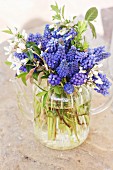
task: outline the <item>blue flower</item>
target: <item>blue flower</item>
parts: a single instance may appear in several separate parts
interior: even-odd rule
[[[51,30],[49,28],[50,25],[48,24],[47,23],[44,30],[44,34],[43,37],[47,39],[51,39],[52,35]]]
[[[83,84],[87,81],[87,75],[83,73],[77,73],[71,78],[70,82],[74,85],[79,86]]]
[[[76,47],[74,45],[72,46],[71,47],[68,52],[67,55],[66,59],[67,57],[67,61],[71,62],[75,60],[76,51]]]
[[[79,61],[80,62],[84,61],[82,60],[88,57],[88,54],[86,50],[86,52],[82,51],[76,50],[75,60]]]
[[[42,55],[42,56],[46,62],[48,66],[52,69],[56,69],[58,67],[59,63],[59,58],[55,57],[54,53],[43,52]]]
[[[53,38],[52,37],[48,43],[47,42],[46,48],[48,52],[54,52],[54,54],[57,50],[58,46],[58,40]]]
[[[18,69],[21,70],[23,72],[27,72],[27,70],[25,66],[22,66]]]
[[[79,72],[79,65],[78,61],[74,60],[76,61],[70,62],[68,63],[69,71],[69,77],[72,77],[75,73]]]
[[[55,58],[57,58],[61,61],[64,59],[66,59],[65,48],[65,46],[64,46],[60,44],[59,44],[57,52],[55,54]]]
[[[16,57],[21,60],[26,59],[24,58],[28,58],[27,54],[25,53],[19,53],[15,52],[14,55]]]
[[[34,34],[30,33],[28,37],[27,42],[33,42],[37,44],[35,45],[39,45],[40,42],[41,44],[42,39],[42,35],[38,33]]]
[[[61,84],[60,83],[61,79],[58,75],[51,73],[48,78],[48,82],[53,86]]]
[[[103,60],[104,59],[108,58],[111,54],[110,53],[105,51],[105,47],[104,46],[100,46],[100,47],[95,48],[91,50],[91,49],[88,50],[90,55],[91,51],[93,56],[94,55],[96,63],[97,62],[99,62]]]
[[[94,54],[90,55],[83,59],[80,63],[84,70],[92,69],[93,67],[96,63],[96,59],[94,55],[92,55]]]
[[[106,79],[106,75],[103,75],[99,73],[98,75],[101,79],[103,83],[104,84],[97,84],[96,82],[96,86],[99,88],[95,88],[95,92],[96,91],[99,93],[103,94],[105,96],[109,94],[108,89],[110,88],[111,84],[107,78]]]
[[[66,77],[69,73],[69,69],[67,61],[65,60],[66,59],[62,60],[59,66],[58,66],[56,70],[60,78]]]
[[[67,42],[68,37],[69,39],[70,40],[74,39],[77,34],[77,32],[73,29],[75,28],[71,28],[69,31],[68,33],[67,31],[66,35],[65,33],[63,37]]]
[[[59,27],[57,30],[53,30],[52,33],[52,37],[56,38],[57,39],[61,38],[63,36],[57,33],[63,28]]]
[[[42,51],[45,51],[46,50],[46,46],[48,42],[48,39],[44,37],[43,37],[41,41],[41,44],[42,48],[41,46]]]
[[[64,91],[69,94],[73,93],[74,91],[74,86],[70,83],[66,83],[64,86]]]

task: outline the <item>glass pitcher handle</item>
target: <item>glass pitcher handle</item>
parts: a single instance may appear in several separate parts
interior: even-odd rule
[[[98,107],[94,108],[91,108],[90,111],[91,115],[94,115],[102,112],[109,108],[113,102],[113,82],[110,78],[109,80],[112,84],[110,88],[109,93],[110,93],[108,98],[107,101],[102,104]]]

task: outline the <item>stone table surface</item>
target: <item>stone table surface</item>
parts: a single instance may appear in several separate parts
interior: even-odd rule
[[[0,170],[98,170],[113,170],[113,113],[110,108],[104,112],[95,116],[91,116],[90,131],[89,135],[86,141],[79,147],[72,150],[64,151],[59,151],[50,149],[45,147],[36,140],[33,131],[33,126],[32,121],[28,120],[20,114],[17,104],[16,99],[14,88],[9,80],[13,76],[13,72],[3,63],[6,59],[3,53],[3,47],[7,43],[3,43],[0,47],[0,106]]]

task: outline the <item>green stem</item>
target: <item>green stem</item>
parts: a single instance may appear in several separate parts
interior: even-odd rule
[[[42,88],[34,82],[35,85],[43,91],[47,92],[49,91],[46,91],[46,90]]]
[[[51,140],[55,140],[56,136],[56,117],[54,117],[48,116],[48,139]]]

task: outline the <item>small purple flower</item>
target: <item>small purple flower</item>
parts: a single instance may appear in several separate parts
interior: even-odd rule
[[[110,88],[111,84],[107,78],[106,79],[106,75],[103,75],[99,73],[100,74],[98,74],[101,79],[103,83],[104,84],[96,84],[97,88],[93,89],[99,93],[103,94],[105,96],[109,94],[108,89]]]
[[[59,68],[58,66],[56,70],[60,78],[66,77],[69,73],[69,69],[67,61],[65,60],[66,59],[62,60],[59,66]]]
[[[49,40],[50,40],[52,36],[51,31],[49,28],[50,25],[48,24],[46,24],[43,37]]]
[[[37,44],[35,45],[39,45],[39,44],[42,40],[42,35],[38,33],[34,34],[30,33],[28,37],[27,42],[33,42]]]
[[[47,43],[46,47],[47,51],[52,53],[53,51],[55,53],[57,51],[58,45],[58,40],[53,38],[52,37],[48,43]]]
[[[51,73],[48,78],[48,82],[53,86],[61,84],[60,83],[61,79],[58,75]]]
[[[28,58],[27,54],[25,53],[19,53],[15,52],[14,55],[16,57],[21,60],[26,59],[24,58]]]
[[[95,55],[92,54],[88,56],[81,61],[81,66],[82,66],[84,70],[92,69],[95,64],[96,64],[96,60]]]
[[[25,66],[22,66],[18,69],[21,70],[23,72],[27,72],[27,70]]]
[[[74,61],[76,53],[76,49],[77,50],[75,46],[74,45],[72,46],[71,47],[68,53],[67,54],[67,60],[70,62]]]
[[[57,58],[61,61],[64,59],[66,59],[65,48],[65,46],[64,46],[60,44],[59,44],[57,52],[55,54],[55,58]]]
[[[73,93],[74,91],[74,86],[70,83],[66,83],[64,86],[64,91],[69,94]]]
[[[74,85],[79,86],[83,84],[87,81],[87,75],[83,73],[77,73],[71,78],[70,82]]]
[[[48,66],[52,69],[56,69],[58,67],[59,63],[59,58],[54,55],[54,53],[43,52],[42,55],[42,56],[46,62]]]
[[[76,60],[72,62],[70,62],[68,63],[69,71],[69,75],[68,73],[69,77],[72,77],[74,74],[79,72],[79,65],[77,61]]]

